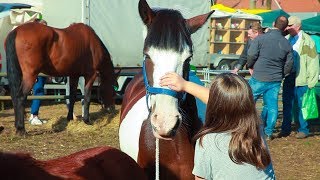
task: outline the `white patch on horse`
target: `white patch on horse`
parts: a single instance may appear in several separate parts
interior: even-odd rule
[[[153,87],[160,87],[160,78],[168,72],[175,72],[182,76],[183,72],[183,65],[186,59],[191,55],[189,47],[188,48],[187,44],[185,50],[181,53],[170,50],[161,50],[151,47],[147,53],[150,57],[154,65],[153,80]],[[176,120],[181,119],[181,116],[178,110],[178,99],[167,95],[160,94],[151,96],[151,101],[150,103],[151,107],[156,107],[152,115],[151,120],[152,125],[161,131],[160,133],[165,133],[170,131],[174,127],[177,122]],[[157,121],[157,119],[162,119],[165,121]],[[170,89],[167,87],[161,87],[163,88]]]
[[[120,148],[122,151],[126,153],[136,161],[137,161],[138,154],[139,150],[139,140],[141,128],[143,121],[147,119],[149,112],[146,103],[146,98],[144,95],[144,97],[137,101],[127,114],[121,123],[120,127],[119,128],[119,136]]]

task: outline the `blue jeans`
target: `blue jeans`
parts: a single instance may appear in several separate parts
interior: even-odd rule
[[[301,132],[307,135],[309,134],[308,123],[303,117],[302,112],[302,98],[304,94],[305,94],[308,89],[308,86],[298,86],[296,87],[295,88],[295,95],[297,99],[297,104],[299,112],[298,118],[300,126],[298,130],[298,132]]]
[[[295,99],[295,78],[296,74],[294,73],[292,73],[284,79],[283,86],[282,100],[283,104],[283,120],[281,128],[281,132],[286,134],[290,134],[291,132],[291,126],[293,115],[293,107]]]
[[[264,105],[262,112],[261,118],[265,123],[265,129],[264,127],[265,134],[269,136],[272,135],[277,119],[278,115],[278,96],[280,89],[281,85],[281,81],[271,82],[265,82],[259,81],[253,78],[249,78],[249,83],[252,89],[253,95],[255,101],[262,95],[263,95]]]
[[[34,84],[33,89],[33,95],[44,95],[44,85],[46,81],[46,77],[37,77],[36,83]],[[40,100],[38,99],[34,99],[33,101],[32,99],[31,110],[31,114],[36,115],[38,115],[40,106]]]

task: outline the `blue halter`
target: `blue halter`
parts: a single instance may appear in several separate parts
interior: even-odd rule
[[[147,105],[150,111],[150,109],[148,103],[148,99],[149,95],[163,94],[171,96],[178,99],[182,98],[182,93],[177,92],[173,90],[169,89],[154,87],[150,86],[148,82],[147,74],[146,69],[146,56],[144,56],[143,65],[143,69],[142,67],[143,73],[144,82],[146,90],[146,95]]]

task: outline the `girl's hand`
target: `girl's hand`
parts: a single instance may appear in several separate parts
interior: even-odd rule
[[[181,76],[174,72],[168,72],[170,73],[166,73],[163,77],[160,78],[160,86],[167,86],[171,89],[175,91],[183,91],[185,90],[185,86],[186,82]]]

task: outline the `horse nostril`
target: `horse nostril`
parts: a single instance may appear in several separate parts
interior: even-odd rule
[[[153,117],[154,120],[157,120],[158,115],[156,114],[154,114]]]

